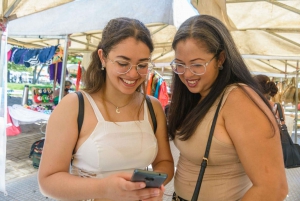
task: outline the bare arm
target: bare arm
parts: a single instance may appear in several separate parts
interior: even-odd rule
[[[248,92],[253,96],[258,105],[258,106],[239,88],[232,91],[229,95],[223,109],[222,116],[224,120],[226,129],[236,149],[242,164],[253,185],[244,196],[242,200],[254,200],[258,201],[265,200],[284,200],[287,194],[287,184],[283,161],[283,157],[278,126],[273,114],[255,92],[248,87],[245,87]],[[267,116],[258,108],[260,107],[267,115]],[[271,119],[271,124],[268,119]]]
[[[90,178],[83,178],[69,174],[69,170],[72,153],[76,143],[78,135],[77,126],[78,104],[78,99],[76,94],[69,94],[60,102],[51,115],[47,125],[46,138],[38,177],[40,188],[44,195],[60,200],[79,200],[95,198],[107,198],[111,200],[140,200],[154,196],[153,189],[144,189],[145,184],[140,182],[130,182],[131,174],[127,173],[118,173],[102,179]],[[90,118],[85,116],[85,120]]]
[[[168,177],[164,183],[165,185],[170,181],[172,180],[174,173],[174,163],[172,155],[170,150],[170,146],[167,133],[166,117],[162,107],[159,101],[151,96],[151,99],[157,120],[157,129],[155,134],[157,139],[158,145],[158,153],[156,158],[152,164],[153,168],[154,171],[159,172],[167,173]]]

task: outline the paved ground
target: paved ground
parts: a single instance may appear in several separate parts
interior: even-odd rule
[[[32,162],[28,157],[30,150],[31,144],[45,136],[40,132],[40,125],[36,124],[29,124],[25,125],[21,125],[22,133],[17,136],[7,136],[7,151],[6,174],[6,184],[8,195],[4,196],[0,191],[0,201],[36,201],[47,200],[51,201],[52,199],[44,197],[40,192],[38,187],[37,176],[37,169],[32,168]],[[288,180],[289,188],[289,194],[285,201],[300,201],[300,168],[296,168],[294,169],[287,169],[286,172]],[[171,196],[173,192],[173,180],[166,187],[164,201],[171,201]],[[179,156],[178,150],[174,146],[171,142],[171,147],[173,156],[176,164]],[[16,104],[20,104],[20,99],[12,97],[8,99],[9,105]]]

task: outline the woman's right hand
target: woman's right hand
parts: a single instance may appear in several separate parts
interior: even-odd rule
[[[153,200],[162,200],[163,190],[165,188],[145,188],[146,184],[143,182],[132,182],[130,181],[132,174],[130,173],[116,173],[103,179],[107,185],[105,187],[105,192],[103,198],[104,198],[117,201],[121,200],[124,201],[129,201],[144,200],[148,199]]]

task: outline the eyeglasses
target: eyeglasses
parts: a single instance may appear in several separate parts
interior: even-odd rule
[[[114,61],[108,58],[108,60],[109,60],[113,63],[117,73],[121,74],[125,74],[129,72],[132,68],[134,66],[136,66],[137,72],[141,75],[147,75],[152,69],[154,65],[150,62],[143,62],[136,65],[133,65],[129,62],[125,60],[119,59],[114,60]]]
[[[185,73],[185,69],[188,68],[193,74],[198,75],[202,75],[206,72],[206,68],[209,64],[215,57],[217,55],[214,55],[212,59],[209,61],[205,63],[200,63],[192,64],[189,66],[183,64],[177,63],[176,63],[174,59],[170,64],[172,68],[173,71],[177,74],[183,74]]]

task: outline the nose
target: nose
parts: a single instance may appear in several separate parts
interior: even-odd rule
[[[185,72],[183,73],[184,77],[190,77],[194,75],[194,73],[192,73],[189,67],[185,67]]]
[[[139,77],[139,74],[137,70],[138,66],[136,65],[132,65],[130,69],[127,73],[129,76],[136,77],[138,75]]]

